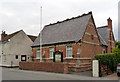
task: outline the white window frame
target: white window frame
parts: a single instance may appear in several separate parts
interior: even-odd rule
[[[36,59],[40,59],[41,54],[41,50],[39,49],[37,49],[36,52]],[[39,52],[39,57],[38,55]]]
[[[54,48],[55,47],[50,47],[49,50],[49,58],[52,58],[53,60]],[[51,55],[50,51],[51,53],[52,51],[52,57]]]
[[[6,62],[7,58],[6,60],[6,55],[3,55],[3,62]]]
[[[73,52],[72,45],[68,45],[67,47],[66,45],[66,58],[70,58],[73,58],[72,54],[73,56]],[[69,57],[67,53],[68,49],[68,46],[71,46],[71,50],[72,52],[71,57],[70,56]]]

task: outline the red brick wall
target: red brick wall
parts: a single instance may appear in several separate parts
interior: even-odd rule
[[[111,53],[112,50],[115,46],[115,42],[113,32],[111,32],[110,35],[108,43],[108,49],[107,47],[108,53]]]
[[[36,58],[36,48],[33,48],[32,50],[33,54],[33,57]]]
[[[51,72],[64,73],[68,73],[68,65],[67,64],[59,63],[53,63],[39,62],[21,62],[19,63],[19,67],[20,69],[29,70],[42,71]]]
[[[94,55],[99,54],[103,53],[102,52],[102,46],[99,45],[101,44],[100,41],[99,36],[98,36],[96,28],[94,24],[94,22],[92,18],[90,19],[88,24],[84,35],[82,40],[85,41],[84,43],[83,41],[83,45],[82,43],[81,48],[82,50],[81,57],[90,57],[94,59]],[[85,43],[86,42],[92,43],[95,43],[97,45],[89,44]],[[91,36],[92,35],[94,36],[93,40]],[[90,34],[85,34],[88,33]],[[97,36],[97,37],[96,38],[96,36]]]
[[[85,34],[84,35],[82,41],[85,41],[93,43],[98,44],[98,45],[89,44],[82,42],[82,44],[76,43],[63,44],[59,45],[46,46],[42,48],[42,54],[43,56],[43,51],[45,51],[45,57],[43,58],[49,58],[49,49],[50,47],[54,47],[55,48],[56,46],[56,51],[58,51],[58,50],[63,52],[63,58],[67,57],[66,56],[66,46],[68,45],[72,45],[73,55],[74,58],[89,58],[89,57],[94,59],[94,55],[99,54],[101,54],[103,50],[103,48],[104,47],[100,46],[100,41],[97,33],[96,28],[94,24],[93,18],[91,16],[91,19],[90,19],[86,29],[85,32],[86,33],[86,32],[90,34]],[[33,52],[34,58],[36,56],[35,49],[36,48],[33,48]],[[79,55],[77,54],[78,50],[79,48],[81,50],[81,54]],[[44,61],[52,62],[52,60],[46,60]],[[94,35],[94,39],[91,38],[91,35]],[[96,36],[98,37],[95,37]]]

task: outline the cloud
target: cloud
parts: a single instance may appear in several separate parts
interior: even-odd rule
[[[22,29],[26,31],[29,34],[38,35],[40,27],[40,6],[42,6],[42,26],[46,25],[50,23],[54,23],[55,22],[64,20],[68,18],[75,17],[84,13],[89,13],[87,12],[91,11],[93,12],[93,16],[97,27],[107,25],[107,18],[110,17],[113,21],[113,27],[115,35],[117,35],[116,30],[117,32],[118,23],[117,25],[118,19],[118,0],[97,0],[99,1],[93,0],[56,0],[1,0],[0,3],[0,19],[1,17],[0,23],[1,21],[0,27],[1,27],[9,33],[13,32],[14,31]]]

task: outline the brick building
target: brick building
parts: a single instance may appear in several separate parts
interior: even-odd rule
[[[105,49],[105,51],[109,52],[112,50],[109,50],[115,46],[112,46],[114,42],[114,40],[111,23],[113,22],[109,19],[108,18],[108,23],[109,25],[104,29],[111,29],[108,36],[110,38],[108,39],[106,41],[106,39],[102,33],[101,30],[105,27],[101,27],[97,29],[96,27],[92,13],[92,12],[87,13],[89,14],[84,14],[80,16],[71,18],[72,19],[67,19],[63,21],[59,21],[56,23],[50,24],[45,26],[32,46],[33,51],[33,55],[34,61],[40,61],[40,59],[44,62],[53,62],[53,52],[58,51],[64,52],[63,53],[63,62],[67,62],[69,64],[70,70],[74,71],[78,71],[87,70],[91,69],[91,60],[94,59],[94,55],[103,53]],[[40,49],[40,45],[42,46],[41,51]],[[108,40],[108,42],[104,42],[107,41]],[[41,40],[41,44],[40,43]],[[41,36],[41,39],[40,38]],[[85,69],[82,69],[83,68]]]
[[[102,44],[101,46],[103,47],[103,52],[101,53],[112,53],[112,50],[115,46],[115,40],[112,28],[112,21],[109,17],[107,20],[108,25],[100,27],[97,28],[98,33]]]

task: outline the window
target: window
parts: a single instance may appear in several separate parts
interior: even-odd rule
[[[21,55],[21,61],[26,61],[26,57],[28,56],[24,55]]]
[[[3,56],[3,61],[6,62],[6,55]]]
[[[37,54],[36,58],[39,59],[41,54],[41,53],[40,49],[37,49]]]
[[[105,48],[104,50],[103,48],[103,54],[107,53],[106,52]]]
[[[18,59],[18,55],[17,56],[16,54],[15,59]]]
[[[53,58],[54,48],[49,48],[49,54],[50,58]]]
[[[91,35],[91,39],[94,40],[94,35]]]
[[[111,49],[111,54],[112,52],[112,47]]]
[[[7,46],[7,44],[4,44],[4,48],[8,47]]]
[[[72,58],[72,46],[67,46],[66,49],[66,57],[67,57],[70,58],[68,57]]]

